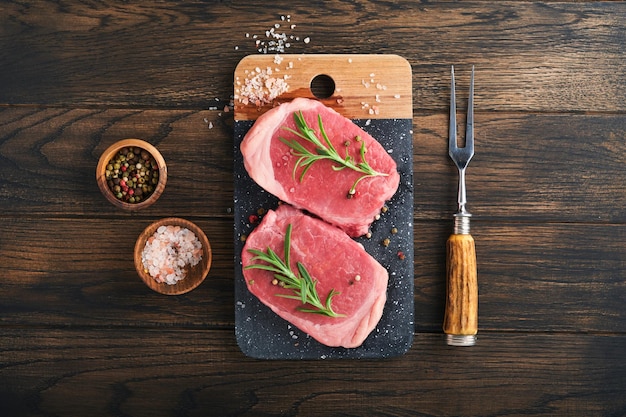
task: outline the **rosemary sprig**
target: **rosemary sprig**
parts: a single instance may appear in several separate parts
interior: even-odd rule
[[[292,149],[294,155],[299,157],[294,167],[293,173],[294,179],[298,169],[302,168],[299,178],[301,183],[305,174],[315,162],[324,159],[330,160],[336,164],[332,166],[332,170],[339,171],[347,168],[363,174],[354,183],[349,191],[349,195],[355,194],[356,188],[359,182],[365,178],[379,176],[388,176],[388,174],[379,172],[373,169],[366,160],[366,149],[364,141],[361,141],[360,152],[360,157],[361,161],[357,162],[346,150],[346,155],[342,158],[331,142],[326,133],[323,124],[321,115],[318,114],[318,120],[319,130],[324,142],[318,138],[314,129],[310,128],[306,122],[301,111],[294,113],[294,119],[298,131],[287,127],[282,127],[287,131],[308,142],[312,143],[315,147],[315,153],[311,152],[295,139],[290,140],[280,137],[280,140]]]
[[[294,295],[284,294],[275,294],[278,296],[286,298],[300,300],[303,305],[308,304],[314,308],[299,307],[299,311],[324,315],[331,317],[344,317],[344,315],[336,313],[332,310],[331,302],[332,298],[340,293],[331,288],[324,304],[322,303],[316,288],[317,281],[311,277],[305,266],[301,263],[297,261],[297,274],[291,270],[290,263],[291,233],[292,225],[288,224],[286,232],[284,246],[284,262],[269,246],[266,252],[254,249],[248,249],[249,252],[255,255],[251,260],[254,262],[261,261],[266,263],[256,263],[245,267],[245,269],[260,269],[272,272],[277,280],[284,283],[284,288],[293,290]]]

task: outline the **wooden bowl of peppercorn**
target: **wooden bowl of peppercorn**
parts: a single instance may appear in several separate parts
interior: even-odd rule
[[[148,142],[138,139],[131,138],[118,141],[105,150],[100,157],[96,170],[96,181],[102,193],[109,202],[122,209],[132,211],[143,209],[153,204],[163,192],[167,181],[167,167],[164,159],[158,150]]]

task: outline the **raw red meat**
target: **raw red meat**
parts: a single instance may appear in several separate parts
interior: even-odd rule
[[[298,98],[274,108],[261,116],[245,136],[240,148],[244,158],[244,165],[251,178],[263,188],[285,202],[306,210],[339,227],[353,237],[364,235],[386,201],[394,195],[399,185],[399,176],[395,162],[375,139],[348,119],[317,101],[303,98]],[[284,126],[297,130],[294,120],[294,113],[299,111],[303,113],[309,127],[314,128],[320,138],[317,115],[321,115],[324,128],[334,146],[343,158],[347,151],[357,163],[361,162],[359,137],[365,143],[367,161],[373,169],[388,175],[365,178],[357,185],[354,197],[348,199],[348,192],[354,183],[362,174],[347,168],[339,171],[331,169],[336,163],[329,160],[315,161],[300,182],[301,167],[294,177],[294,167],[298,159],[279,138],[296,139],[295,135],[285,130]],[[297,141],[314,152],[314,147],[301,139]]]
[[[288,205],[282,205],[275,211],[268,211],[259,225],[247,238],[242,254],[245,281],[250,291],[277,314],[326,346],[353,348],[361,345],[380,320],[386,300],[388,277],[387,270],[365,251],[362,246],[337,228],[325,222],[307,215]],[[284,261],[284,240],[288,224],[292,224],[290,257],[292,270],[296,270],[296,262],[301,262],[313,278],[318,280],[316,288],[323,304],[332,288],[340,293],[332,298],[332,307],[335,312],[346,317],[331,317],[297,310],[304,305],[301,301],[280,297],[275,294],[293,294],[292,290],[286,289],[272,283],[273,273],[264,270],[244,268],[249,265],[263,261],[252,261],[253,255],[247,249],[255,249],[265,252],[269,246]]]

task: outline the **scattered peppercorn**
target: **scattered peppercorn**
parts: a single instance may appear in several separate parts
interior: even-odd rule
[[[386,247],[389,246],[390,242],[390,239],[389,238],[385,238],[382,242],[382,245]]]
[[[404,260],[405,258],[405,256],[403,252],[401,251],[399,251],[397,255],[399,256],[397,257],[401,260]]]
[[[253,214],[249,216],[249,220],[248,218],[250,224],[254,224],[258,222],[259,218],[257,215]]]
[[[397,234],[398,233],[398,229],[395,227],[394,226],[391,230],[392,235],[393,234]]]
[[[132,204],[140,202],[148,198],[154,191],[159,178],[159,168],[155,160],[150,153],[142,149],[134,147],[124,147],[117,152],[111,159],[107,165],[105,172],[105,176],[109,188],[118,200]]]

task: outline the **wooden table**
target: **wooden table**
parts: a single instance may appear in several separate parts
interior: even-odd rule
[[[283,416],[547,415],[616,416],[626,414],[626,191],[626,2],[313,2],[280,0],[261,6],[242,1],[172,2],[3,2],[0,6],[0,331],[0,416],[122,415]],[[415,202],[415,338],[407,354],[386,360],[272,361],[250,359],[240,352],[234,337],[233,256],[233,153],[232,102],[234,68],[245,55],[274,52],[265,33],[276,25],[275,32],[296,35],[284,53],[399,54],[411,62],[413,78]],[[455,64],[460,114],[464,113],[470,65],[476,65],[476,154],[468,170],[469,203],[477,252],[480,300],[478,344],[471,348],[447,347],[441,329],[444,305],[445,246],[456,204],[456,172],[447,155],[449,69]],[[138,279],[131,257],[136,237],[151,221],[168,216],[184,217],[201,226],[213,244],[213,266],[205,283],[185,296],[163,296],[152,291]],[[93,175],[99,156],[109,144],[126,137],[140,137],[159,147],[169,166],[167,189],[155,205],[137,213],[125,213],[104,200]]]

